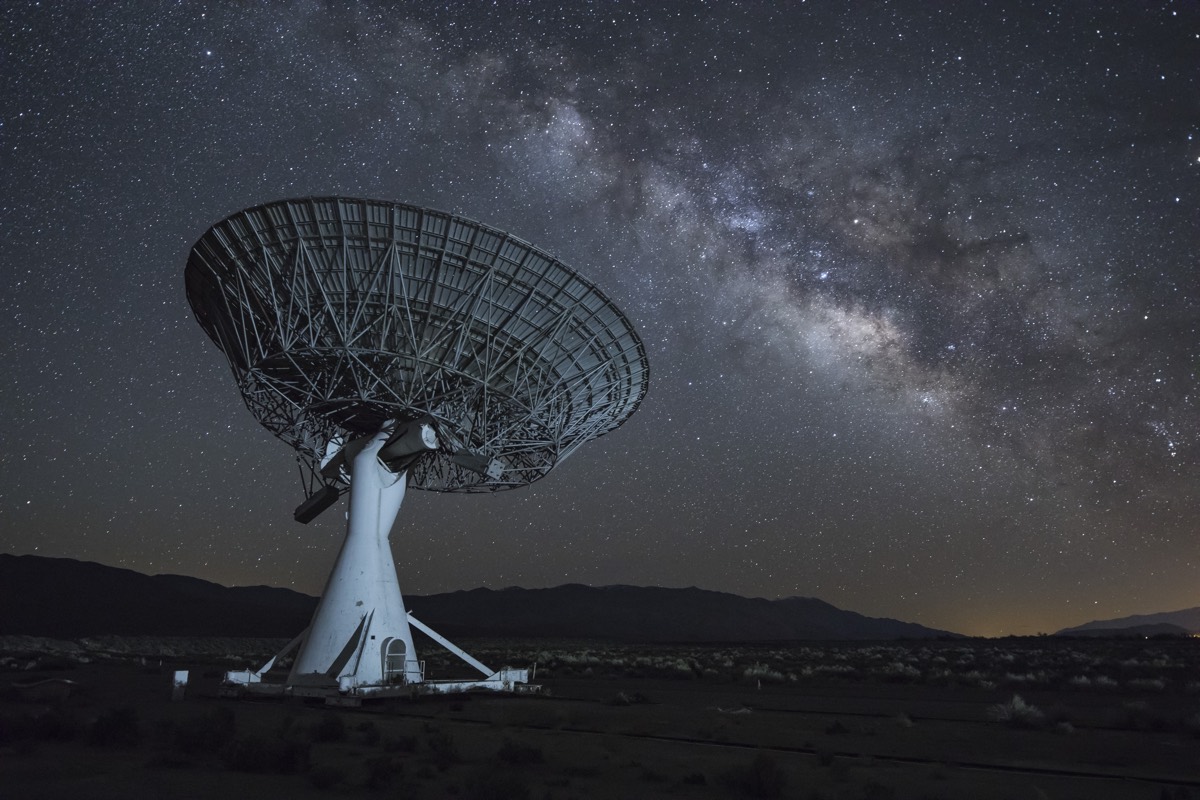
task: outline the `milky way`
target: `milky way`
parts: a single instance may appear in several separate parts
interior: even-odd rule
[[[192,318],[181,280],[189,247],[214,222],[242,208],[283,197],[338,194],[396,200],[443,209],[504,229],[553,253],[604,289],[637,326],[651,358],[651,391],[636,417],[527,489],[482,498],[411,494],[392,538],[406,592],[558,583],[692,585],[756,596],[815,595],[843,607],[971,633],[1035,632],[1103,617],[1197,606],[1200,569],[1198,250],[1200,243],[1200,7],[1193,3],[913,3],[540,4],[242,3],[6,4],[0,12],[0,259],[6,378],[0,385],[0,521],[4,551],[71,557],[239,584],[266,583],[319,593],[344,523],[333,511],[307,527],[290,520],[302,494],[290,451],[253,422],[220,355]]]

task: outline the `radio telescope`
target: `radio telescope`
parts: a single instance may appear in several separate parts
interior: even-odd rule
[[[629,321],[599,289],[554,257],[502,231],[454,215],[395,202],[327,197],[278,201],[246,209],[212,226],[193,247],[185,271],[188,300],[200,324],[226,356],[245,403],[262,425],[295,449],[308,497],[295,511],[297,521],[307,522],[349,492],[348,531],[310,626],[279,655],[297,652],[286,685],[271,690],[314,695],[383,693],[411,683],[433,692],[473,687],[511,688],[528,680],[527,670],[491,671],[405,611],[388,537],[408,486],[442,492],[486,492],[516,488],[540,479],[581,445],[618,427],[634,413],[646,393],[649,369],[644,347]],[[410,625],[419,628],[483,673],[482,681],[428,682],[415,651]],[[248,690],[268,690],[261,676],[275,664],[273,658],[260,670],[229,673],[226,681]]]

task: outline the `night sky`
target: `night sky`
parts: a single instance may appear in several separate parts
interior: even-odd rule
[[[271,584],[319,594],[341,539],[345,501],[307,527],[291,520],[303,494],[292,451],[261,428],[243,404],[223,356],[196,323],[183,292],[187,252],[210,225],[242,208],[285,197],[339,194],[395,200],[451,211],[510,232],[553,253],[601,287],[637,326],[651,360],[650,394],[625,426],[581,449],[541,482],[516,491],[471,497],[411,491],[391,538],[406,593],[571,583],[700,586],[754,597],[815,596],[849,609],[974,634],[1037,633],[1093,619],[1200,606],[1200,3],[816,2],[804,3],[343,3],[4,3],[0,11],[0,442],[0,552],[70,557],[233,584]]]

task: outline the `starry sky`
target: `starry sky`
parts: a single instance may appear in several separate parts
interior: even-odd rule
[[[816,596],[850,610],[979,635],[1045,632],[1089,620],[1200,605],[1200,4],[1193,2],[494,2],[217,2],[9,3],[0,7],[0,467],[0,552],[81,558],[143,571],[320,592],[343,532],[343,503],[306,527],[291,520],[303,493],[291,450],[262,429],[243,405],[223,356],[195,322],[183,290],[187,252],[210,225],[242,208],[285,197],[338,194],[402,201],[457,213],[510,232],[553,253],[601,287],[638,327],[651,361],[650,391],[638,414],[529,488],[479,497],[410,491],[392,538],[403,590],[410,593],[569,583],[696,586],[757,597]]]

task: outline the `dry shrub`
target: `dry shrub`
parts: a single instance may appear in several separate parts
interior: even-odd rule
[[[875,781],[868,781],[863,788],[862,796],[863,800],[893,800],[896,796],[896,792],[894,788]]]
[[[22,751],[31,752],[39,741],[68,741],[78,737],[83,727],[78,719],[61,709],[53,709],[40,713],[27,712],[11,717],[0,717],[0,745],[11,745]]]
[[[640,692],[634,692],[630,694],[620,691],[609,701],[609,705],[618,706],[643,705],[651,703],[647,696]]]
[[[1130,701],[1121,704],[1119,708],[1109,711],[1109,724],[1120,729],[1139,731],[1161,731],[1171,729],[1173,721],[1166,715],[1151,708],[1149,704],[1143,701]]]
[[[526,780],[520,775],[510,771],[484,767],[472,774],[465,784],[464,800],[529,800],[532,791]]]
[[[358,732],[363,743],[367,745],[375,745],[379,743],[381,739],[381,733],[378,727],[374,721],[367,720],[356,726],[355,730]]]
[[[771,753],[759,752],[750,764],[732,768],[720,776],[719,782],[738,796],[754,798],[776,798],[782,796],[787,783],[785,774]]]
[[[399,734],[390,734],[383,737],[383,749],[389,752],[406,753],[412,753],[416,751],[417,747],[417,739],[415,736]]]
[[[510,765],[522,765],[539,764],[544,762],[544,754],[540,748],[519,743],[509,739],[505,739],[496,756],[500,761]]]
[[[385,755],[371,758],[365,762],[367,773],[365,783],[366,787],[373,789],[387,789],[395,777],[402,774],[403,770],[402,764]]]
[[[346,724],[340,715],[332,713],[326,713],[314,727],[312,733],[313,741],[319,743],[341,742],[346,739]]]
[[[428,734],[426,741],[427,746],[431,753],[435,767],[440,771],[444,772],[452,765],[460,760],[459,752],[456,743],[451,735],[440,731],[433,731]]]
[[[233,711],[224,707],[217,707],[207,713],[190,718],[179,723],[174,727],[173,737],[175,749],[185,754],[206,753],[216,753],[233,738],[236,726]]]
[[[988,715],[992,720],[1020,728],[1039,728],[1046,724],[1046,715],[1038,708],[1025,702],[1021,696],[1014,694],[1009,702],[993,705],[988,711]]]
[[[309,774],[309,778],[313,786],[321,790],[329,790],[343,783],[346,777],[346,769],[339,765],[326,764],[314,767]]]
[[[92,725],[88,738],[89,744],[106,747],[135,747],[141,742],[142,732],[136,711],[131,707],[123,707],[110,710],[100,715]]]
[[[221,752],[222,759],[229,770],[238,772],[291,774],[301,772],[307,769],[310,763],[310,745],[305,742],[286,741],[253,735],[245,735],[228,742]]]

